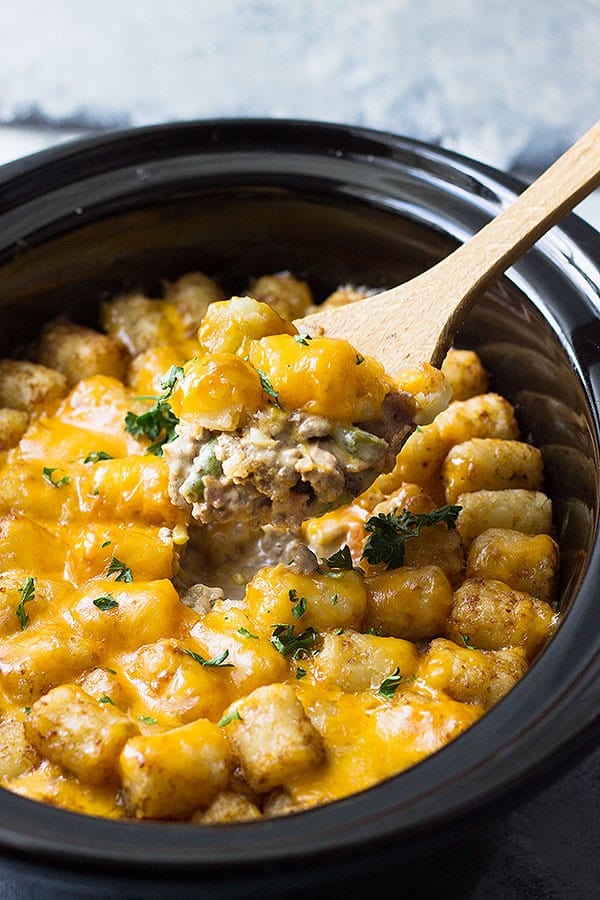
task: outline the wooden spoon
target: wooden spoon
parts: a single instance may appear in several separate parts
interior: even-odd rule
[[[399,286],[343,307],[327,309],[294,322],[302,333],[345,338],[362,352],[380,360],[391,375],[423,361],[439,366],[451,344],[457,327],[483,288],[500,275],[582,199],[600,184],[600,123],[599,121],[513,202],[468,241],[429,270]]]

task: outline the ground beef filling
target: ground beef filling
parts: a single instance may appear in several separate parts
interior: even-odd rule
[[[165,447],[170,473],[170,492],[173,503],[184,508],[191,507],[191,515],[198,523],[245,521],[257,526],[266,523],[283,528],[294,526],[307,517],[320,515],[363,491],[379,473],[392,467],[399,447],[413,428],[413,403],[410,395],[392,391],[383,402],[381,417],[376,421],[354,425],[343,425],[326,418],[295,411],[290,414],[273,406],[255,412],[244,427],[232,432],[212,432],[203,428],[193,434],[184,422],[180,423],[178,438]]]

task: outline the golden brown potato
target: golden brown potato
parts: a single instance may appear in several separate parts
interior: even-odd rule
[[[302,667],[306,667],[317,682],[330,686],[337,687],[346,692],[356,692],[378,687],[391,672],[398,669],[404,679],[414,674],[417,661],[417,653],[414,644],[405,640],[349,631],[345,631],[341,634],[329,633],[323,636],[322,647],[312,660],[301,663]]]
[[[61,318],[47,324],[33,348],[31,356],[34,362],[42,364],[58,371],[66,377],[68,385],[72,387],[84,378],[99,374],[108,375],[120,379],[124,378],[129,356],[124,346],[105,334],[76,324]]]
[[[228,785],[230,770],[230,754],[222,729],[207,719],[199,719],[189,724],[163,732],[136,736],[128,741],[121,752],[119,764],[126,808],[138,818],[157,818],[176,819],[189,818],[198,808],[208,807],[216,797]]]
[[[345,628],[360,630],[364,621],[367,602],[362,577],[354,571],[339,571],[308,575],[298,574],[289,567],[280,564],[260,569],[248,585],[245,596],[248,612],[261,634],[271,637],[274,624],[295,625],[297,633],[310,626],[318,631]]]
[[[64,684],[51,690],[44,696],[34,703],[25,721],[25,733],[28,740],[46,758],[73,773],[84,783],[103,784],[117,779],[117,760],[125,742],[139,731],[130,720],[110,704],[103,704],[91,697],[76,684]]]
[[[284,784],[295,775],[322,764],[325,754],[322,738],[307,716],[293,689],[286,684],[272,684],[258,688],[250,694],[228,707],[225,713],[227,736],[241,765],[245,777],[251,788],[262,794]]]
[[[309,286],[304,282],[294,277],[288,272],[284,272],[276,274],[265,275],[251,282],[247,293],[255,299],[267,303],[287,320],[291,321],[305,315],[313,300]]]
[[[222,824],[256,820],[262,817],[260,809],[247,797],[234,791],[222,791],[214,800],[209,807],[194,814],[191,819],[192,823],[205,824]]]
[[[12,637],[10,642],[3,642],[0,651],[0,672],[5,693],[16,703],[24,707],[29,706],[50,688],[81,675],[83,671],[96,665],[98,657],[98,648],[66,626],[50,621],[46,624],[33,626]]]
[[[514,530],[493,528],[484,532],[473,541],[467,560],[466,577],[501,581],[515,590],[528,593],[532,596],[550,603],[554,600],[558,575],[559,553],[557,544],[548,534],[526,535]]]
[[[453,447],[447,455],[442,468],[442,476],[445,486],[446,501],[454,504],[461,493],[472,491],[520,488],[536,491],[541,489],[543,482],[543,462],[540,450],[524,442],[493,438],[474,438]]]
[[[480,650],[497,650],[509,647],[522,647],[530,660],[551,636],[557,623],[557,615],[549,604],[511,588],[499,581],[478,579],[467,579],[456,592],[446,627],[446,636],[458,644],[466,642]]]
[[[450,384],[452,391],[452,397],[454,401],[462,401],[487,392],[489,388],[489,376],[476,353],[472,351],[452,349],[448,353],[442,364],[441,369]]]
[[[233,665],[228,671],[232,682],[239,694],[247,694],[262,685],[284,680],[288,672],[288,665],[285,659],[270,642],[268,638],[258,634],[255,625],[244,611],[223,601],[217,601],[211,611],[201,617],[191,630],[191,638],[207,648],[207,653],[212,657],[217,657],[227,651],[227,662]]]
[[[10,718],[0,721],[0,780],[12,779],[31,769],[40,762],[40,758],[35,749],[26,737],[24,725],[20,722]]]
[[[379,634],[401,638],[411,641],[425,640],[443,633],[453,598],[452,587],[442,570],[436,566],[424,566],[417,568],[404,567],[365,577],[367,595],[367,625]]]
[[[107,334],[122,345],[134,356],[155,346],[173,343],[172,328],[165,314],[165,304],[163,300],[152,299],[141,293],[119,295],[103,304],[101,312],[101,324]]]
[[[489,528],[501,528],[510,529],[527,534],[549,534],[552,530],[552,501],[542,492],[516,488],[497,491],[483,490],[463,493],[458,496],[456,502],[461,508],[457,521],[457,530],[467,548],[477,536]]]
[[[18,444],[21,438],[26,431],[29,420],[29,414],[22,410],[17,410],[6,407],[0,408],[0,451],[10,449]]]
[[[527,658],[522,648],[515,647],[502,650],[492,650],[486,651],[458,645],[452,641],[441,638],[432,641],[427,651],[421,658],[417,671],[417,678],[436,690],[442,690],[455,700],[465,703],[472,703],[488,709],[504,696],[524,674],[527,668]]]
[[[52,408],[67,394],[67,380],[64,375],[46,366],[24,360],[0,359],[0,407],[5,407],[30,413]]]
[[[453,402],[429,425],[425,425],[411,434],[398,456],[395,469],[387,478],[394,487],[404,481],[429,486],[430,482],[438,476],[446,455],[452,446],[475,437],[484,438],[492,437],[512,440],[519,435],[513,408],[509,402],[496,393],[488,393],[462,401]],[[386,490],[385,481],[381,489]]]
[[[122,677],[136,714],[149,715],[157,719],[163,727],[173,727],[188,723],[199,718],[218,719],[230,699],[229,668],[204,666],[185,651],[198,652],[201,658],[208,660],[212,655],[189,641],[180,644],[173,639],[163,639],[154,643],[144,644],[126,658],[122,670]]]
[[[374,293],[374,290],[364,287],[348,285],[343,285],[328,295],[320,306],[315,307],[315,311],[326,308],[344,306],[348,304],[356,302]]]
[[[216,282],[201,272],[193,272],[184,275],[175,281],[166,285],[165,292],[165,298],[167,302],[174,305],[182,323],[184,331],[184,336],[188,338],[194,335],[211,302],[225,299],[226,295]]]

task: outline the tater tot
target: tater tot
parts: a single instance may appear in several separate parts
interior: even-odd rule
[[[532,596],[550,603],[554,600],[558,573],[558,546],[549,535],[525,535],[513,530],[492,528],[484,532],[473,541],[467,560],[466,577],[501,581],[517,591],[526,592]]]
[[[28,412],[2,407],[0,410],[0,451],[9,449],[17,445],[27,428],[29,417]]]
[[[315,680],[326,685],[337,687],[346,692],[354,692],[368,690],[381,684],[389,673],[398,669],[404,679],[414,674],[417,661],[417,651],[412,642],[392,637],[382,637],[371,634],[363,634],[352,631],[345,631],[341,634],[329,633],[324,635],[321,649],[311,662],[303,662],[303,667],[307,666]]]
[[[417,568],[405,567],[366,577],[365,584],[367,591],[367,625],[382,635],[402,638],[411,641],[417,641],[434,637],[444,631],[452,601],[452,587],[442,570],[436,566],[424,566]]]
[[[524,442],[492,438],[474,438],[455,446],[450,450],[443,464],[442,473],[447,503],[455,503],[459,495],[470,490],[500,490],[510,488],[522,488],[536,491],[541,489],[543,482],[543,462],[540,450]]]
[[[0,407],[5,407],[30,413],[52,408],[67,394],[67,380],[64,375],[47,366],[24,360],[0,359]]]
[[[169,304],[173,304],[182,322],[185,337],[189,338],[194,334],[211,303],[217,301],[225,299],[225,294],[219,285],[212,279],[200,272],[194,272],[184,275],[175,281],[166,285],[165,294],[165,299]]]
[[[129,355],[122,345],[107,335],[71,322],[65,319],[58,319],[45,326],[32,351],[33,360],[58,371],[66,377],[68,385],[72,387],[84,378],[99,374],[112,376],[119,379],[124,377]]]
[[[255,299],[268,304],[286,319],[291,321],[305,315],[313,301],[312,294],[308,285],[304,282],[294,277],[287,272],[270,275],[265,275],[251,282],[247,293]]]
[[[466,703],[473,703],[488,709],[504,696],[524,674],[527,668],[527,658],[522,648],[510,648],[503,650],[480,650],[458,645],[452,641],[441,638],[432,641],[427,651],[421,658],[417,671],[417,678],[436,690],[442,690],[455,700]]]
[[[230,771],[230,755],[222,729],[207,719],[199,719],[195,722],[163,732],[137,736],[128,741],[121,752],[119,766],[125,802],[128,810],[138,818],[163,818],[170,819],[187,818],[199,808],[208,806],[227,785]]]
[[[468,579],[457,589],[448,618],[445,632],[447,637],[459,644],[466,641],[479,650],[495,650],[511,647],[522,647],[530,660],[552,634],[557,622],[557,615],[550,605],[523,592],[516,591],[500,581],[477,579]]]
[[[468,350],[451,349],[442,363],[441,369],[452,389],[452,397],[454,401],[462,401],[487,392],[489,385],[489,375],[475,352]]]
[[[325,754],[322,738],[311,722],[292,688],[284,684],[273,684],[258,688],[246,697],[234,703],[227,711],[223,721],[229,720],[226,727],[227,735],[241,764],[243,772],[249,785],[256,791],[263,793],[286,783],[300,772],[320,766],[324,760]]]
[[[527,534],[549,534],[552,529],[552,501],[542,492],[516,488],[497,491],[483,490],[464,493],[458,495],[456,502],[461,508],[456,525],[458,531],[464,543],[468,547],[474,538],[489,528],[507,528]]]
[[[452,402],[431,424],[423,426],[410,435],[398,456],[396,466],[392,473],[377,480],[382,490],[386,492],[404,481],[426,485],[438,476],[446,455],[452,446],[476,437],[489,438],[515,439],[519,434],[513,408],[509,402],[497,394],[487,393],[462,401]]]

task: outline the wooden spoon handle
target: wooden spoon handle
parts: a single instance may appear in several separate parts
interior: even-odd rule
[[[456,327],[476,297],[490,281],[501,274],[584,197],[600,184],[600,122],[598,122],[513,202],[467,242],[435,266],[408,282],[390,290],[344,307],[324,310],[294,323],[304,332],[347,338],[363,352],[379,359],[391,374],[425,360],[439,366],[452,341]]]
[[[467,242],[427,273],[431,281],[430,287],[437,286],[438,304],[436,312],[440,325],[445,321],[447,331],[454,332],[457,319],[465,314],[468,306],[484,287],[504,272],[545,233],[558,222],[600,183],[600,122],[598,122],[535,181],[521,193],[517,199],[487,224]]]

